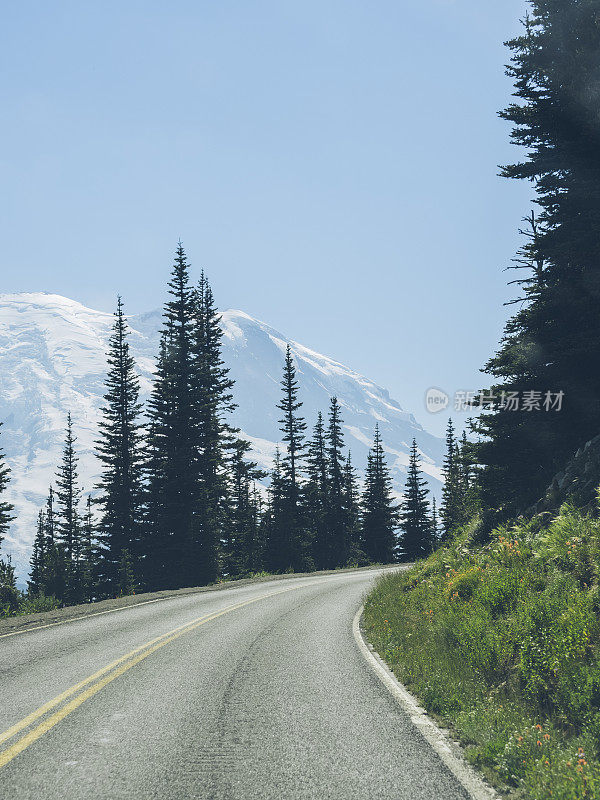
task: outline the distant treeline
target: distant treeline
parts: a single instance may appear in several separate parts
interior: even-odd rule
[[[395,503],[380,433],[377,425],[362,488],[344,442],[341,407],[334,396],[324,417],[320,412],[309,437],[304,419],[295,365],[289,345],[282,364],[280,412],[281,448],[277,450],[267,493],[256,483],[267,476],[248,456],[250,445],[229,422],[234,407],[233,384],[222,358],[220,318],[208,282],[203,274],[197,286],[191,284],[188,261],[180,243],[169,283],[153,390],[146,409],[139,403],[139,381],[128,343],[129,332],[122,302],[119,297],[109,348],[107,377],[97,447],[102,469],[100,482],[84,500],[78,477],[78,460],[71,414],[67,419],[65,444],[55,483],[38,517],[28,587],[30,597],[53,597],[68,604],[135,592],[208,584],[216,580],[268,572],[300,572],[412,559],[429,554],[442,532],[449,531],[470,476],[465,465],[466,449],[458,447],[451,430],[445,468],[455,493],[445,491],[439,527],[435,500],[431,508],[415,441],[412,446],[404,504]],[[0,505],[0,532],[7,529],[12,510]],[[0,490],[7,484],[8,469],[0,470]]]

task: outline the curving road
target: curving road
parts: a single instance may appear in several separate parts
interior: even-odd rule
[[[0,798],[26,800],[172,800],[198,798],[216,800],[358,799],[463,800],[468,796],[369,668],[352,635],[352,620],[377,572],[356,572],[272,581],[177,597],[0,638]]]

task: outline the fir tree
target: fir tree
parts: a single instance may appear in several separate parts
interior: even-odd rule
[[[232,394],[233,383],[222,356],[222,338],[221,319],[216,306],[210,285],[202,272],[200,283],[194,295],[195,323],[193,343],[197,380],[194,392],[195,414],[198,426],[198,454],[197,458],[199,501],[196,507],[195,525],[198,557],[187,580],[201,584],[215,581],[219,570],[219,545],[225,533],[224,529],[227,524],[227,471],[249,448],[237,438],[238,431],[228,423],[228,416],[236,407]],[[252,468],[249,464],[247,468],[250,473]]]
[[[363,509],[361,538],[363,551],[372,563],[392,563],[396,557],[398,513],[398,507],[393,503],[391,480],[385,458],[378,424],[375,430],[374,444],[368,455],[365,485],[362,502]]]
[[[311,567],[310,548],[307,535],[307,524],[301,503],[300,462],[305,450],[305,436],[306,424],[299,412],[303,405],[298,398],[298,385],[295,368],[289,344],[286,351],[282,383],[282,398],[277,407],[282,413],[280,420],[282,439],[286,446],[285,454],[281,462],[281,506],[279,512],[282,516],[282,520],[275,520],[275,526],[281,536],[276,552],[274,567],[277,571],[284,571],[288,569],[295,571],[305,571]]]
[[[63,599],[66,593],[67,581],[67,564],[64,545],[58,541],[58,536],[54,505],[54,489],[50,486],[44,513],[45,550],[44,581],[43,593],[47,596]]]
[[[328,471],[325,430],[322,413],[319,411],[312,437],[308,443],[307,466],[307,480],[305,490],[305,505],[307,525],[312,546],[314,564],[317,569],[322,569],[329,561],[328,555],[330,550],[327,521]]]
[[[518,285],[520,310],[508,321],[498,354],[485,365],[494,382],[492,391],[499,401],[498,407],[482,414],[475,428],[483,436],[477,447],[484,506],[502,510],[505,516],[516,515],[535,502],[576,449],[598,434],[600,401],[600,182],[597,69],[600,46],[599,3],[595,0],[530,0],[531,15],[525,17],[523,33],[507,43],[512,53],[508,74],[514,82],[516,98],[500,116],[512,124],[512,142],[524,148],[522,160],[503,168],[504,177],[533,182],[540,213],[531,217],[525,245],[518,254],[516,266],[528,272]],[[543,411],[547,392],[564,392],[561,411]],[[518,393],[520,408],[516,411],[508,399],[512,393]],[[522,402],[528,395],[534,406]]]
[[[258,525],[255,488],[252,483],[255,479],[264,477],[265,473],[256,468],[256,463],[246,459],[251,444],[243,440],[236,440],[230,469],[229,512],[223,545],[223,559],[222,572],[228,576],[244,575],[255,571],[259,560]]]
[[[399,543],[402,559],[410,561],[427,556],[431,551],[433,546],[432,537],[432,521],[427,497],[429,493],[420,465],[419,455],[416,440],[413,439],[410,454],[408,473],[400,520],[401,534]]]
[[[326,437],[327,445],[327,466],[328,470],[327,483],[328,488],[326,521],[328,540],[328,546],[326,554],[326,568],[334,568],[346,565],[350,554],[350,539],[344,507],[344,463],[343,452],[344,444],[340,408],[337,397],[333,397],[330,406]]]
[[[82,539],[81,522],[78,510],[81,492],[78,482],[78,458],[75,452],[74,445],[76,441],[73,431],[71,413],[67,417],[66,438],[61,465],[57,474],[57,499],[59,514],[59,520],[56,533],[59,544],[63,546],[67,573],[64,599],[71,603],[80,602],[83,598],[83,585],[81,564],[82,552]]]
[[[4,453],[0,449],[0,547],[11,522],[14,518],[13,513],[13,505],[2,498],[8,486],[10,478],[10,469],[6,464],[4,458]],[[1,428],[2,423],[0,423]]]
[[[442,539],[448,539],[452,534],[463,522],[463,515],[461,509],[462,500],[460,466],[457,450],[457,444],[452,419],[449,417],[446,433],[446,453],[443,465],[443,471],[444,483],[442,491],[442,504],[440,510],[440,515],[442,523]]]
[[[38,516],[36,530],[30,562],[30,573],[28,583],[28,594],[33,597],[38,596],[45,593],[45,581],[46,545],[46,523],[43,510],[40,510]]]
[[[146,467],[148,475],[146,521],[146,540],[143,546],[146,556],[144,565],[148,589],[176,588],[195,584],[192,575],[198,565],[198,534],[195,517],[199,502],[198,479],[198,426],[196,402],[198,371],[194,356],[195,318],[194,294],[189,281],[189,266],[183,247],[179,242],[168,288],[169,297],[164,310],[164,321],[154,386],[149,405],[149,437]]]
[[[352,464],[351,452],[349,450],[344,467],[343,492],[343,498],[345,518],[345,523],[349,544],[349,556],[348,563],[357,566],[365,565],[368,561],[361,547],[361,525],[360,496],[356,471]]]
[[[98,456],[103,466],[102,477],[99,485],[100,495],[97,501],[100,508],[100,519],[98,527],[98,537],[103,549],[102,574],[103,592],[109,595],[118,592],[117,586],[123,550],[127,550],[130,557],[139,551],[142,478],[141,434],[139,392],[139,379],[136,373],[128,342],[129,333],[121,299],[119,296],[109,347],[105,402],[100,423],[100,440],[98,444]]]

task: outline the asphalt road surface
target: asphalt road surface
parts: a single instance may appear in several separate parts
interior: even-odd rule
[[[5,800],[164,800],[195,798],[218,800],[266,800],[382,798],[397,800],[464,800],[466,793],[367,665],[352,635],[352,620],[377,572],[362,571],[266,582],[177,597],[0,638],[0,799]]]

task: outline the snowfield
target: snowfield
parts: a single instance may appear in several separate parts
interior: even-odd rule
[[[27,572],[37,513],[44,502],[60,459],[67,411],[72,413],[80,458],[80,482],[86,491],[93,490],[100,467],[93,450],[104,389],[107,344],[113,321],[112,314],[95,311],[62,296],[42,293],[0,294],[0,421],[5,422],[0,433],[0,443],[13,474],[7,499],[15,505],[17,517],[4,543],[2,552],[11,554],[18,573],[22,578]],[[353,462],[362,475],[375,424],[379,423],[396,490],[400,494],[404,485],[411,441],[415,437],[422,453],[423,468],[436,495],[441,483],[442,440],[426,432],[385,390],[344,365],[292,341],[270,327],[239,310],[229,310],[222,313],[224,357],[236,382],[234,390],[238,407],[232,419],[252,444],[253,456],[261,467],[269,468],[279,439],[277,408],[285,349],[289,342],[296,362],[304,411],[310,430],[320,409],[326,415],[330,397],[336,394],[342,407],[346,445],[352,452]],[[130,342],[140,375],[143,400],[149,395],[162,317],[160,310],[128,318],[132,331]]]

